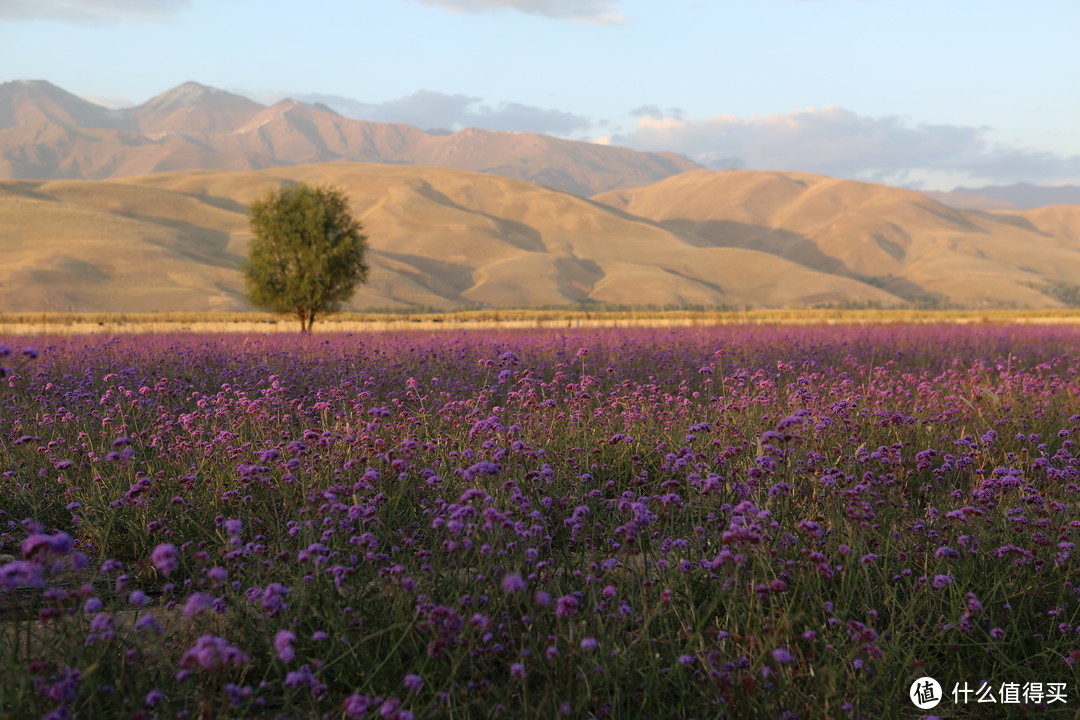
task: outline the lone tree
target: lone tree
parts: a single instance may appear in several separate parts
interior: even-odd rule
[[[244,273],[248,299],[255,307],[298,316],[302,332],[310,332],[317,315],[334,311],[353,294],[357,285],[366,281],[369,271],[366,260],[367,236],[361,233],[362,224],[349,213],[346,193],[332,186],[312,186],[303,183],[267,193],[249,206],[249,224],[253,236]]]

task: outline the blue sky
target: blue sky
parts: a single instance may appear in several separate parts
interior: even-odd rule
[[[43,78],[81,96],[114,105],[136,104],[190,79],[266,102],[286,97],[327,103],[348,116],[452,129],[469,126],[539,132],[648,150],[674,150],[703,163],[803,171],[928,188],[1014,183],[1080,184],[1080,67],[1076,47],[1080,7],[1074,0],[304,0],[0,0],[0,81]]]

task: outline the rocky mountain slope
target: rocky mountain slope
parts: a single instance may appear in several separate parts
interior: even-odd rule
[[[122,110],[109,110],[81,99],[45,81],[19,81],[0,84],[0,177],[19,179],[110,179],[158,172],[191,169],[250,170],[342,160],[386,163],[431,165],[491,173],[530,181],[582,195],[645,184],[700,166],[673,153],[642,153],[622,148],[526,133],[496,132],[470,128],[454,133],[429,133],[407,125],[361,121],[344,117],[324,105],[283,100],[270,108],[235,94],[188,82],[138,106]]]

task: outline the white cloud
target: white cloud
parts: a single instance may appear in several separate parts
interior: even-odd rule
[[[619,0],[418,0],[424,4],[443,8],[451,12],[462,13],[480,13],[495,10],[509,9],[518,11],[523,13],[596,24],[619,24],[625,22],[625,18],[617,8]]]
[[[634,109],[629,112],[630,116],[641,118],[649,117],[656,118],[671,117],[680,119],[685,117],[686,112],[679,108],[670,108],[666,111],[661,110],[656,104],[647,104]]]
[[[165,20],[190,4],[190,0],[0,0],[0,18],[11,20],[51,20],[81,23],[96,23],[120,21],[158,21]]]
[[[531,132],[564,136],[588,130],[593,125],[588,118],[559,110],[542,108],[516,103],[501,103],[494,106],[483,104],[481,98],[460,94],[448,94],[425,90],[421,90],[408,96],[378,104],[371,104],[339,96],[312,94],[293,95],[296,99],[308,102],[320,102],[347,116],[371,121],[404,123],[423,129],[441,129],[454,130],[466,127],[477,127],[491,130]]]
[[[657,113],[655,106],[644,106],[630,113],[639,117],[634,131],[610,137],[610,142],[641,150],[671,150],[685,155],[704,165],[731,165],[737,158],[747,168],[804,171],[892,184],[915,184],[934,176],[959,176],[982,182],[1035,182],[1074,181],[1080,179],[1080,156],[1068,156],[992,144],[987,138],[988,128],[925,124],[913,125],[901,117],[865,117],[840,107],[811,108],[790,113],[744,119],[730,115],[718,115],[702,120]]]

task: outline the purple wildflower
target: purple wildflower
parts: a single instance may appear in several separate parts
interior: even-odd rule
[[[775,662],[782,664],[788,664],[796,661],[796,657],[785,648],[777,648],[772,651],[772,656]]]
[[[199,615],[213,608],[215,603],[215,598],[207,593],[197,592],[189,596],[183,608],[183,614],[187,617],[191,617]]]
[[[258,602],[267,615],[272,617],[288,606],[284,598],[292,591],[280,583],[275,582],[270,584],[264,589],[256,587],[249,590],[247,594],[248,599],[252,602]]]
[[[38,534],[29,535],[22,545],[23,556],[27,559],[46,554],[63,555],[69,551],[73,544],[73,540],[69,534],[61,532],[52,535]]]
[[[570,595],[565,595],[558,598],[555,602],[555,615],[562,617],[572,617],[576,612],[579,606],[578,600]]]
[[[952,579],[949,575],[939,574],[932,579],[931,585],[935,589],[941,589],[953,583]]]
[[[309,665],[304,664],[297,670],[287,672],[284,684],[287,688],[294,689],[304,686],[312,687],[318,682],[313,674]]]
[[[163,628],[154,616],[148,613],[140,616],[135,622],[134,626],[137,631],[144,632],[152,632],[155,634],[162,634]]]
[[[502,589],[507,593],[511,594],[523,592],[527,589],[527,583],[519,573],[509,573],[503,579],[501,585]]]
[[[152,552],[150,558],[156,569],[168,577],[178,566],[177,559],[177,548],[171,543],[163,543],[156,546]]]
[[[200,637],[193,646],[184,652],[180,662],[180,667],[184,669],[190,669],[197,667],[208,669],[229,664],[241,665],[249,662],[248,656],[229,643],[225,638],[208,634]]]
[[[287,663],[292,662],[295,658],[295,650],[291,644],[296,641],[296,635],[292,632],[286,629],[282,629],[277,631],[274,638],[274,646],[280,661]]]
[[[350,718],[362,718],[367,715],[374,703],[373,699],[367,695],[354,694],[347,697],[343,702],[343,710],[346,716]]]

